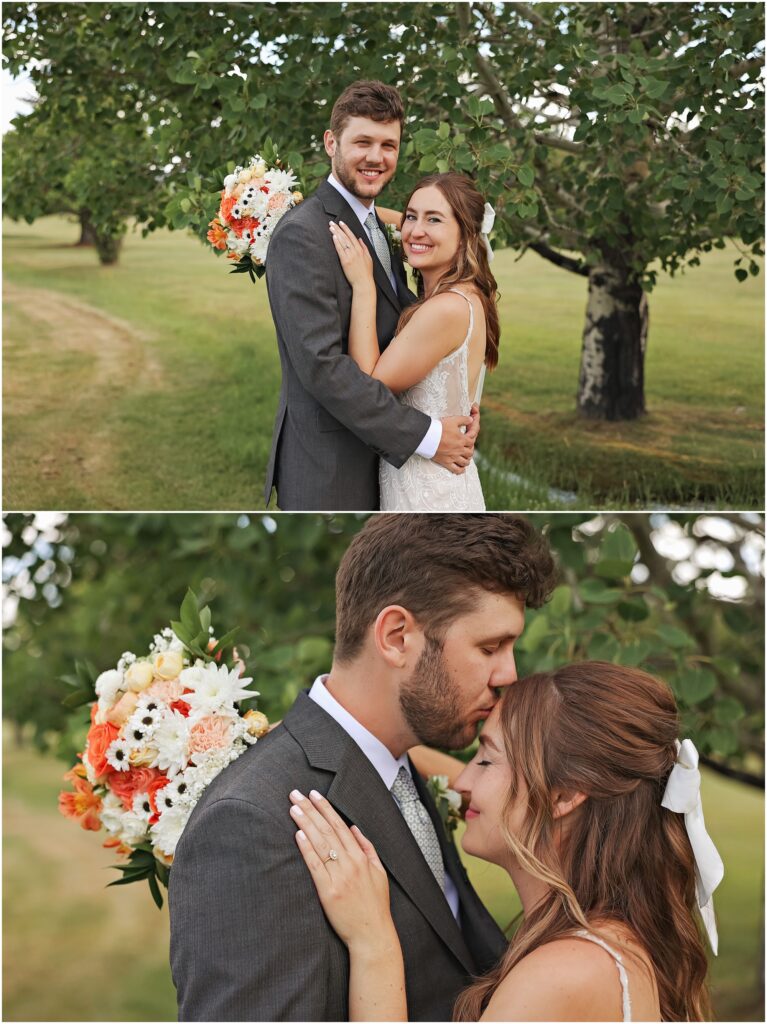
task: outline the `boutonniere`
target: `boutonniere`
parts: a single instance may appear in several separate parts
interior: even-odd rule
[[[386,233],[392,254],[396,254],[402,257],[402,244],[401,233],[393,224],[385,224]]]
[[[427,788],[434,798],[438,812],[449,837],[451,837],[461,819],[460,811],[462,800],[460,794],[448,786],[448,777],[444,775],[431,775],[427,781]]]

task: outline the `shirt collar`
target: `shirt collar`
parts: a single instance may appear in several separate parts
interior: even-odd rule
[[[348,203],[363,226],[367,218],[372,211],[375,215],[375,205],[374,200],[368,208],[355,196],[344,187],[331,173],[327,179],[328,183],[334,187]]]
[[[328,676],[324,674],[316,679],[309,693],[309,697],[331,716],[357,744],[376,770],[389,791],[398,775],[400,767],[403,767],[410,773],[407,755],[403,754],[399,759],[395,759],[386,746],[352,716],[330,693],[324,684]]]

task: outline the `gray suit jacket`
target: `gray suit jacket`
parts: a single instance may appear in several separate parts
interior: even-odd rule
[[[266,274],[267,287],[281,361],[282,381],[264,492],[267,503],[274,483],[279,507],[284,510],[378,510],[378,460],[380,456],[399,468],[414,452],[427,432],[431,420],[420,411],[402,405],[387,387],[362,372],[347,354],[352,291],[345,277],[328,228],[329,221],[341,219],[367,244],[373,257],[377,296],[377,334],[382,351],[393,337],[401,310],[415,299],[408,290],[401,260],[392,260],[398,287],[396,295],[359,220],[340,193],[327,182],[321,184],[315,194],[285,215],[270,240]]]
[[[319,789],[349,823],[355,823],[374,844],[389,874],[392,914],[403,948],[410,1021],[450,1020],[454,998],[475,973],[489,970],[505,951],[505,939],[472,888],[452,842],[447,840],[433,802],[414,770],[413,776],[439,835],[445,863],[460,897],[460,928],[400,812],[377,772],[347,733],[305,694],[301,694],[281,724],[220,774],[202,796],[181,837],[170,874],[171,966],[179,1003],[179,1021],[343,1021],[348,1019],[348,954],[323,914],[311,877],[297,848],[288,795],[291,789]]]

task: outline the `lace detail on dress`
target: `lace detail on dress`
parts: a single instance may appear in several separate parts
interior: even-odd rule
[[[476,465],[472,462],[463,474],[457,476],[428,459],[414,455],[398,470],[385,461],[380,461],[380,487],[381,511],[485,511],[485,506]],[[474,325],[474,312],[471,300],[458,289],[448,289],[465,299],[469,307],[469,328],[461,345],[437,364],[424,379],[400,395],[400,401],[420,410],[435,419],[456,415],[468,415],[472,404],[469,394],[468,365],[468,348]],[[479,400],[485,375],[481,371],[474,401]]]
[[[590,940],[601,947],[612,956],[616,963],[620,980],[622,992],[622,1000],[623,1022],[631,1022],[632,1016],[631,1004],[627,972],[626,972],[621,955],[600,938],[584,930],[579,930],[576,934],[580,937]]]

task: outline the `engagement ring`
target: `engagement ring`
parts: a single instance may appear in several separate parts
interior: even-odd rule
[[[336,861],[338,860],[338,854],[335,850],[331,849],[328,854],[328,856],[323,863],[327,863],[329,860]]]

